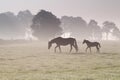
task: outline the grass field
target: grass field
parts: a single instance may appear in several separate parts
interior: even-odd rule
[[[110,42],[101,42],[101,47],[102,45],[101,52],[102,53],[95,53],[95,49],[94,48],[92,49],[93,53],[86,53],[84,52],[86,45],[82,45],[80,41],[79,46],[79,52],[77,53],[75,53],[74,49],[72,53],[68,53],[69,51],[69,46],[65,47],[66,48],[62,47],[62,53],[56,52],[58,53],[54,53],[53,50],[53,46],[50,51],[47,48],[47,44],[45,44],[38,42],[24,43],[14,44],[10,44],[0,45],[0,80],[120,80],[120,43],[112,41],[113,42],[108,41]]]

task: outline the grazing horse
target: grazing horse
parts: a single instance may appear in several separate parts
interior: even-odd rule
[[[91,42],[87,40],[85,40],[84,39],[83,44],[86,43],[87,44],[86,53],[88,48],[90,49],[90,53],[91,51],[91,47],[96,47],[98,53],[99,52],[101,51],[99,49],[101,46],[99,42]]]
[[[59,46],[65,46],[70,44],[70,53],[72,50],[72,45],[76,50],[77,53],[78,49],[77,43],[75,38],[66,38],[58,37],[56,38],[55,38],[48,42],[48,49],[50,49],[53,43],[56,43],[56,48],[55,46],[54,50],[56,53],[56,49],[58,46],[61,53],[61,47]]]

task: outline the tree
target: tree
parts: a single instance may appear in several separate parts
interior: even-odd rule
[[[0,30],[0,37],[6,39],[16,36],[17,32],[16,31],[18,30],[17,23],[18,25],[18,20],[16,16],[15,17],[14,13],[10,12],[4,12],[6,13],[1,13],[0,16],[0,27],[1,25]]]
[[[0,13],[0,38],[9,39],[13,38],[12,39],[24,38],[25,36],[26,28],[31,25],[27,25],[29,24],[27,23],[31,24],[31,23],[33,16],[30,11],[26,10],[27,11],[20,11],[16,16],[14,13],[10,12]]]
[[[101,40],[102,38],[102,34],[100,26],[98,26],[98,23],[94,20],[90,20],[90,22],[88,24],[89,33],[92,39],[97,39]]]
[[[34,16],[35,15],[31,15],[33,14],[28,10],[24,10],[26,11],[20,11],[17,16],[17,17],[19,21],[19,26],[18,24],[19,28],[19,32],[20,31],[22,36],[27,37],[26,35],[31,35],[27,33],[30,32],[31,29],[30,26],[32,22],[32,20]],[[31,31],[31,33],[32,33],[32,32]]]
[[[58,18],[50,12],[43,10],[42,10],[36,15],[35,15],[32,21],[33,22],[31,26],[31,27],[33,31],[33,35],[40,39],[48,39],[55,36],[56,34],[60,34],[62,32],[62,28],[60,27],[61,21],[58,19],[60,18]]]
[[[17,16],[18,20],[23,24],[30,24],[32,21],[33,17],[32,13],[28,10],[24,10],[26,11],[20,11]]]
[[[112,32],[112,34],[118,38],[119,40],[120,38],[120,30],[116,27],[115,27]]]
[[[64,32],[71,32],[72,34],[71,35],[78,38],[83,39],[88,35],[86,35],[87,33],[86,28],[87,30],[87,24],[85,20],[84,20],[80,17],[64,16],[61,18],[62,25],[60,26],[63,28]]]
[[[108,41],[108,36],[112,29],[114,29],[116,27],[115,23],[107,21],[106,20],[103,24],[102,32],[106,33],[106,38]]]

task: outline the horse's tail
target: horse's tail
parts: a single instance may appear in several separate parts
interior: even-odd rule
[[[101,46],[99,42],[98,44],[101,49]]]
[[[76,51],[78,51],[78,47],[76,39],[74,39],[74,45],[76,49]]]

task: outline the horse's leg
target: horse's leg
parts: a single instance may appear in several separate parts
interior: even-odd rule
[[[61,54],[61,47],[59,45],[59,50]]]
[[[98,46],[96,46],[97,51],[99,54],[100,51]]]
[[[75,45],[72,46],[75,48],[75,49],[77,53],[77,50],[75,46]]]
[[[87,49],[90,47],[87,47],[85,51],[87,52]]]
[[[70,45],[70,53],[72,50],[72,45]]]
[[[91,54],[91,47],[89,47],[90,51]]]
[[[54,52],[56,52],[56,47],[57,49],[58,45],[54,48]]]

